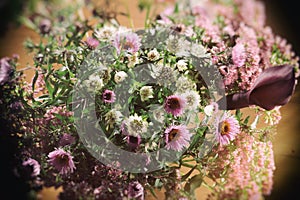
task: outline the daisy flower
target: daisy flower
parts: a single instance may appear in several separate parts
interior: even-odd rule
[[[88,37],[85,42],[87,46],[91,49],[96,49],[99,44],[99,41],[96,39],[92,37]]]
[[[181,151],[181,150],[189,145],[189,143],[191,135],[185,125],[172,125],[165,130],[166,143],[166,147],[169,151],[169,149],[177,151]]]
[[[116,36],[113,42],[113,46],[117,49],[117,53],[120,54],[122,49],[129,53],[133,54],[137,52],[140,48],[141,44],[141,40],[137,34],[132,32],[122,32],[124,33],[120,33],[116,34]]]
[[[115,102],[116,96],[115,98],[115,93],[113,91],[109,90],[105,90],[102,95],[102,98],[105,103],[111,103]]]
[[[231,141],[235,139],[236,135],[240,132],[240,128],[239,123],[235,117],[233,116],[231,116],[226,113],[225,113],[221,116],[217,117],[216,124],[216,133],[215,131],[217,141],[219,142],[221,146],[228,145],[230,142]]]
[[[179,116],[183,114],[185,106],[186,106],[186,102],[185,98],[182,97],[178,95],[172,95],[168,97],[167,98],[164,105],[164,109],[165,109],[167,113],[170,113],[175,116]]]
[[[73,158],[70,153],[60,148],[49,153],[48,156],[49,160],[48,161],[54,168],[58,170],[60,174],[74,173],[73,172],[73,170],[76,169],[75,165],[73,161]]]
[[[40,169],[40,164],[35,159],[29,158],[29,159],[23,162],[22,164],[24,167],[29,166],[33,169],[32,170],[31,176],[34,177],[39,175],[40,173],[41,167]]]

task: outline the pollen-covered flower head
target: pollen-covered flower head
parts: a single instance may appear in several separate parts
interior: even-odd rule
[[[55,169],[59,171],[60,174],[64,174],[73,173],[74,169],[76,169],[75,165],[73,161],[73,156],[68,152],[67,152],[61,148],[59,148],[49,153],[48,156],[49,160],[48,161]]]
[[[167,113],[170,113],[175,116],[179,116],[183,114],[186,105],[186,101],[184,97],[177,95],[172,95],[168,97],[167,98],[165,101],[164,108]]]
[[[176,81],[176,89],[178,93],[185,93],[187,91],[192,90],[196,90],[196,86],[195,82],[192,81],[192,80],[185,76],[180,76]]]
[[[153,96],[153,90],[152,86],[144,86],[140,89],[140,93],[141,101],[145,101],[151,98],[155,98]]]
[[[187,65],[188,67],[188,65],[187,61],[182,59],[178,61],[175,65],[180,72],[182,72],[188,69]]]
[[[116,73],[114,77],[114,81],[117,83],[120,83],[124,81],[128,76],[126,72],[124,71],[120,71],[116,72]]]
[[[117,109],[113,109],[111,110],[105,114],[105,120],[109,127],[113,127],[113,125],[121,121],[122,117],[123,117],[122,113],[118,110]]]
[[[124,31],[126,32],[119,32],[118,35],[117,33],[113,42],[113,45],[116,49],[118,54],[120,54],[122,50],[128,53],[134,54],[135,53],[140,49],[141,44],[141,40],[137,34],[133,32],[128,32]]]
[[[141,116],[138,116],[135,112],[135,114],[130,116],[123,121],[121,127],[122,133],[125,135],[129,135],[137,137],[138,136],[142,135],[142,134],[147,132],[148,127],[148,123],[145,119],[144,121]]]
[[[83,81],[83,85],[86,90],[90,92],[93,92],[101,90],[104,85],[103,80],[100,76],[101,75],[93,74],[89,76],[88,79]]]
[[[113,26],[105,25],[105,26],[99,29],[95,30],[95,37],[100,40],[111,40],[113,36],[117,30],[117,28]]]
[[[168,86],[177,81],[177,74],[175,70],[171,67],[168,65],[159,64],[157,65],[152,65],[152,71],[151,75],[155,80],[156,83],[161,86]]]
[[[169,149],[176,151],[180,151],[184,148],[189,146],[189,143],[191,135],[185,125],[172,125],[165,130],[166,148]]]
[[[186,108],[190,110],[197,110],[199,105],[200,105],[200,97],[199,93],[193,90],[194,91],[188,91],[181,95],[186,99]]]
[[[239,123],[235,117],[233,116],[231,116],[226,112],[221,115],[216,117],[215,126],[216,126],[215,135],[215,136],[217,140],[221,146],[227,145],[231,142],[230,141],[234,140],[237,135],[240,131],[240,128]]]
[[[106,89],[103,93],[102,96],[103,101],[106,103],[111,103],[115,102],[116,98],[115,93],[111,90]]]
[[[189,53],[189,48],[191,44],[191,43],[182,36],[174,35],[170,35],[168,39],[166,41],[167,50],[172,53],[179,57],[183,56],[187,56],[191,53]]]
[[[148,52],[147,55],[148,60],[153,61],[155,61],[159,59],[160,57],[160,55],[156,48],[154,48],[154,49]]]

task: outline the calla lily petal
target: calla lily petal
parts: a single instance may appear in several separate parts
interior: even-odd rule
[[[296,82],[295,71],[293,66],[289,65],[281,65],[277,66],[271,67],[263,71],[257,79],[250,90],[246,92],[228,95],[219,100],[218,103],[221,109],[233,110],[242,108],[247,107],[251,105],[255,105],[267,110],[271,110],[278,106],[282,106],[288,103],[291,97],[295,90]]]

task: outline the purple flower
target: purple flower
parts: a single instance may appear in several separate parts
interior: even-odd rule
[[[137,34],[136,33],[128,32],[123,32],[125,33],[120,33],[116,34],[116,36],[113,42],[113,46],[117,49],[117,53],[120,54],[121,50],[124,50],[129,53],[133,54],[137,52],[140,48],[141,44],[141,40]]]
[[[75,164],[74,166],[73,158],[70,153],[60,148],[49,153],[48,156],[49,160],[48,161],[54,168],[58,170],[60,174],[74,173],[73,172],[73,170],[76,169]]]
[[[59,141],[59,144],[60,146],[64,146],[72,144],[75,142],[75,139],[72,135],[68,134],[63,134]]]
[[[230,142],[231,141],[235,139],[236,135],[240,132],[240,128],[239,123],[233,116],[230,116],[226,113],[225,113],[221,116],[217,116],[216,125],[217,126],[216,129],[215,136],[217,140],[221,146],[228,145]]]
[[[9,65],[9,61],[10,59],[5,57],[0,60],[0,85],[2,85],[6,83],[8,81],[13,70],[10,64]]]
[[[24,166],[28,166],[32,167],[32,171],[31,176],[34,177],[39,175],[40,173],[40,164],[35,159],[29,158],[29,159],[23,162],[22,165]]]
[[[165,109],[167,113],[170,113],[174,115],[175,116],[179,116],[183,114],[185,105],[186,105],[186,101],[185,98],[182,97],[177,95],[172,95],[168,97],[167,98],[164,105],[164,109]]]
[[[43,34],[48,34],[51,30],[52,24],[50,20],[48,19],[42,19],[39,24],[39,29],[42,35]]]
[[[134,149],[138,147],[139,146],[141,142],[141,138],[140,135],[135,136],[129,135],[126,136],[126,137],[128,145],[132,148]]]
[[[86,41],[85,42],[87,46],[91,49],[94,49],[98,47],[99,43],[100,42],[96,39],[92,37],[88,37]]]
[[[255,81],[252,87],[246,92],[237,93],[225,96],[218,101],[220,109],[226,109],[230,110],[242,108],[252,105],[257,105],[264,109],[268,110],[272,110],[277,106],[281,106],[287,104],[295,90],[296,82],[295,71],[293,66],[289,65],[280,65],[278,66],[270,67],[263,71],[258,77]]]
[[[166,148],[169,149],[177,151],[181,151],[183,148],[188,146],[189,144],[190,139],[191,135],[185,125],[172,125],[165,130],[166,144]]]
[[[133,181],[135,182],[131,182],[128,187],[128,196],[130,199],[134,198],[132,199],[143,200],[144,198],[144,187],[137,181]]]
[[[113,91],[109,90],[106,89],[103,93],[102,96],[103,101],[106,103],[111,103],[115,102],[116,99],[115,94]]]
[[[240,67],[244,65],[246,60],[246,55],[244,45],[240,43],[238,43],[233,47],[232,52],[232,59],[235,66]]]

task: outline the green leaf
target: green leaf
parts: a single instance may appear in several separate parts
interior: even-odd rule
[[[195,200],[196,200],[195,194],[195,190],[200,187],[203,181],[203,176],[200,174],[196,174],[198,175],[194,175],[193,177],[189,179],[185,185],[184,190],[190,194],[192,199]]]
[[[247,116],[245,120],[244,119],[244,124],[247,125],[249,121],[250,117],[251,116]]]
[[[159,178],[158,177],[155,181],[154,187],[155,186],[156,188],[160,188],[163,184]]]
[[[35,75],[32,82],[32,90],[34,91],[36,80],[37,82],[38,75],[39,77],[38,71],[35,71]]]
[[[189,178],[192,173],[197,166],[196,164],[192,169],[188,170],[190,171],[188,172],[180,178],[182,179],[180,180],[184,181],[188,178]]]

